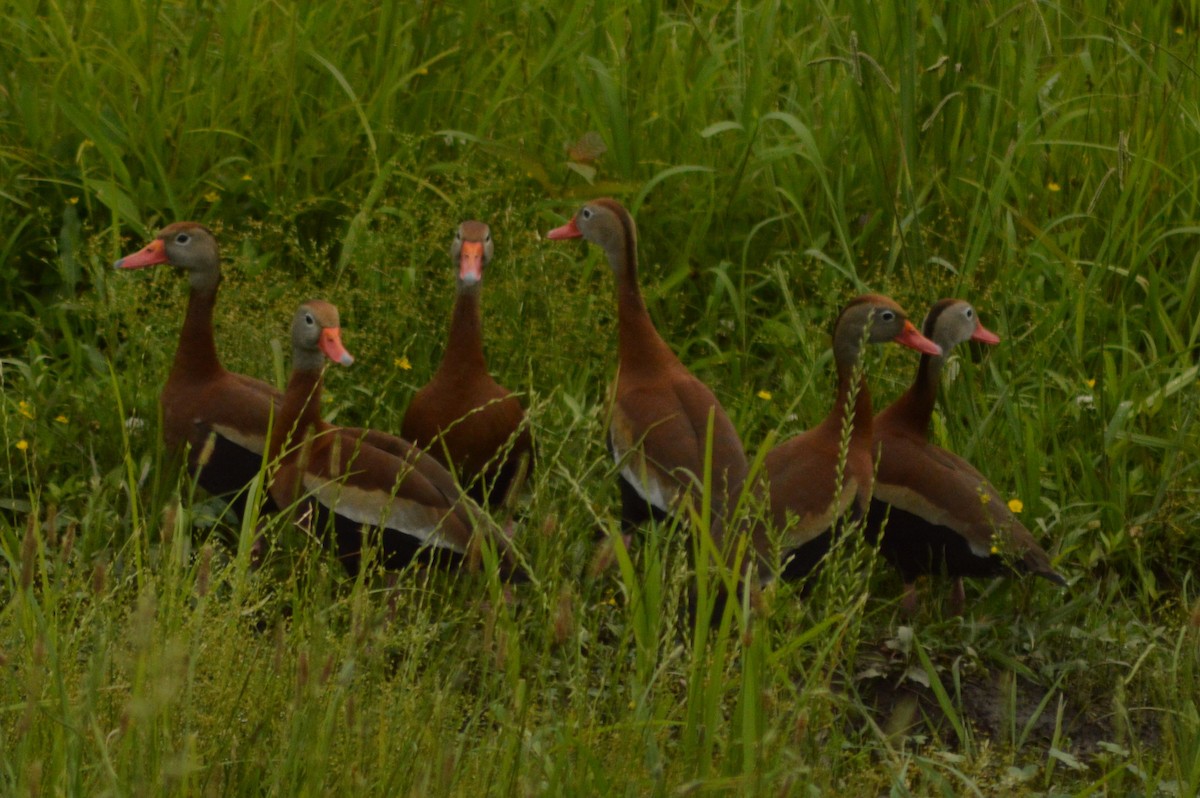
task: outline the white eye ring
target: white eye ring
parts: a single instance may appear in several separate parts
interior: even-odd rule
[[[974,317],[974,312],[972,307],[968,307],[965,312],[966,318],[970,319]]]
[[[888,310],[884,310],[881,314],[881,319],[885,321],[892,321],[895,317],[895,312]]]
[[[316,322],[311,314],[306,313],[305,318],[305,323],[311,326]]]
[[[455,236],[456,240],[461,241],[462,239],[462,234],[461,229],[457,229],[456,232]]]
[[[589,220],[593,217],[593,212],[589,207],[584,207],[580,213],[581,218],[585,220]]]
[[[174,240],[178,244],[187,244],[190,240],[190,236],[185,233],[179,233]]]

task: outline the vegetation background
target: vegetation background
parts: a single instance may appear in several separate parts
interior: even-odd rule
[[[0,788],[7,795],[472,794],[1196,795],[1200,788],[1200,609],[1197,594],[1197,359],[1200,340],[1200,3],[823,1],[817,0],[383,3],[12,0],[0,10]],[[598,252],[542,240],[582,199],[617,195],[639,219],[643,288],[663,336],[726,404],[752,455],[821,418],[832,396],[827,333],[841,302],[867,288],[896,296],[917,318],[939,296],[966,296],[1005,343],[986,354],[964,349],[935,424],[937,439],[976,462],[1009,497],[1073,583],[1067,592],[1022,580],[975,583],[965,619],[946,616],[935,579],[915,623],[897,615],[898,579],[861,550],[838,556],[809,597],[779,588],[746,628],[725,626],[694,640],[677,609],[687,564],[675,532],[658,529],[611,575],[589,573],[593,532],[617,527],[614,473],[603,448],[603,394],[615,364],[611,280]],[[282,383],[288,318],[299,300],[318,294],[339,304],[355,367],[330,373],[330,418],[396,430],[408,398],[437,364],[453,291],[446,251],[454,224],[470,216],[490,221],[498,245],[485,293],[487,353],[501,381],[525,394],[541,455],[519,528],[538,578],[509,606],[485,579],[409,573],[395,590],[369,579],[349,584],[321,552],[276,525],[281,546],[268,569],[249,568],[249,532],[170,468],[160,447],[157,396],[176,344],[186,288],[170,268],[117,276],[109,266],[173,219],[205,221],[222,241],[226,277],[217,311],[218,348],[227,367]],[[895,346],[868,361],[877,407],[900,393],[916,364]]]

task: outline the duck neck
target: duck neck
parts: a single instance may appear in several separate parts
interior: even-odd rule
[[[872,434],[873,416],[872,402],[866,379],[857,360],[848,364],[838,363],[838,382],[836,403],[828,421],[839,435],[849,417],[851,425],[850,441],[855,444],[869,445]]]
[[[873,412],[871,399],[861,362],[862,350],[865,339],[859,330],[839,330],[835,336],[834,353],[838,381],[836,403],[827,421],[839,436],[849,418],[851,424],[851,443],[869,446],[872,433]]]
[[[171,372],[170,379],[204,380],[218,374],[222,369],[216,351],[213,328],[213,315],[217,292],[216,284],[199,286],[193,285],[189,293],[188,305]]]
[[[635,238],[625,235],[621,249],[606,252],[616,280],[618,314],[619,360],[622,370],[629,371],[660,367],[664,359],[673,361],[674,355],[658,333],[650,317],[641,293],[638,281]]]
[[[310,364],[294,365],[289,380],[278,417],[272,430],[270,456],[273,460],[283,452],[285,461],[294,457],[308,432],[321,424],[320,409],[322,394],[322,363],[318,361],[315,368]]]
[[[449,330],[448,341],[439,371],[449,368],[456,371],[469,370],[486,371],[482,340],[482,320],[479,283],[471,286],[460,286],[457,293]]]
[[[944,361],[944,357],[922,354],[920,359],[916,376],[913,383],[904,395],[907,416],[914,428],[923,433],[927,432],[934,410],[940,377]]]

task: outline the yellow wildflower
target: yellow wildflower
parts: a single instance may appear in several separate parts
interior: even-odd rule
[[[18,401],[18,410],[19,414],[30,420],[34,419],[34,414],[30,404],[24,400]]]
[[[69,421],[68,417],[62,414],[60,414],[54,418],[55,422],[62,424],[67,424]]]
[[[990,494],[980,491],[980,498],[981,504],[986,505],[990,502]]]
[[[990,548],[990,552],[992,555],[996,555],[1000,553],[999,547],[993,544]]]
[[[394,366],[395,366],[403,370],[411,370],[412,366],[407,356],[402,356],[394,359]]]
[[[1010,511],[1014,513],[1014,514],[1021,513],[1023,509],[1023,502],[1017,498],[1013,498],[1008,501],[1007,505]]]
[[[773,395],[770,391],[765,390],[761,390],[756,394],[759,398],[767,401],[771,400]]]
[[[241,175],[241,180],[247,182],[249,182],[253,180],[252,176],[248,173]]]
[[[79,199],[77,196],[73,196],[68,199],[68,201],[71,205],[75,205],[79,203]]]
[[[17,449],[23,452],[28,450],[29,446],[28,441],[22,439],[17,441],[15,445]]]
[[[1059,183],[1051,179],[1047,184],[1047,189],[1052,193],[1061,191],[1061,187]]]
[[[210,203],[216,203],[220,198],[220,194],[215,190],[210,190],[202,196],[204,200]]]
[[[1086,385],[1090,388],[1094,388],[1097,381],[1094,378],[1086,380]]]

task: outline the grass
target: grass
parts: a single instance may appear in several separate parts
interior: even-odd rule
[[[0,784],[5,794],[312,794],[645,793],[1191,795],[1200,787],[1200,600],[1195,587],[1200,259],[1200,105],[1196,104],[1200,9],[1190,1],[1147,10],[1083,0],[1075,4],[715,3],[333,5],[19,2],[6,5],[0,58],[0,642]],[[867,288],[892,294],[916,316],[941,295],[968,297],[1005,342],[988,353],[961,351],[934,424],[937,439],[987,472],[1073,583],[1066,593],[1026,580],[973,583],[966,619],[945,617],[935,580],[914,623],[898,617],[899,579],[858,550],[838,556],[809,597],[779,586],[759,597],[750,626],[732,618],[697,640],[682,608],[689,589],[686,530],[656,527],[611,573],[591,575],[592,537],[618,528],[613,467],[604,449],[604,389],[614,370],[615,317],[609,273],[599,254],[541,240],[583,197],[616,194],[637,213],[646,300],[663,336],[725,403],[751,454],[819,420],[833,395],[827,336],[840,304]],[[283,383],[287,322],[298,301],[319,294],[339,304],[355,367],[328,374],[329,418],[391,430],[438,361],[453,291],[445,252],[455,223],[471,215],[488,220],[498,243],[484,298],[489,365],[529,406],[540,450],[519,534],[538,579],[509,607],[481,576],[408,573],[394,591],[375,580],[345,581],[330,558],[284,527],[268,569],[249,568],[250,531],[182,479],[160,447],[157,396],[175,346],[185,287],[169,270],[118,276],[108,266],[169,220],[195,218],[217,229],[227,271],[216,318],[219,353],[231,369]],[[877,408],[904,390],[916,365],[895,346],[866,364]]]

